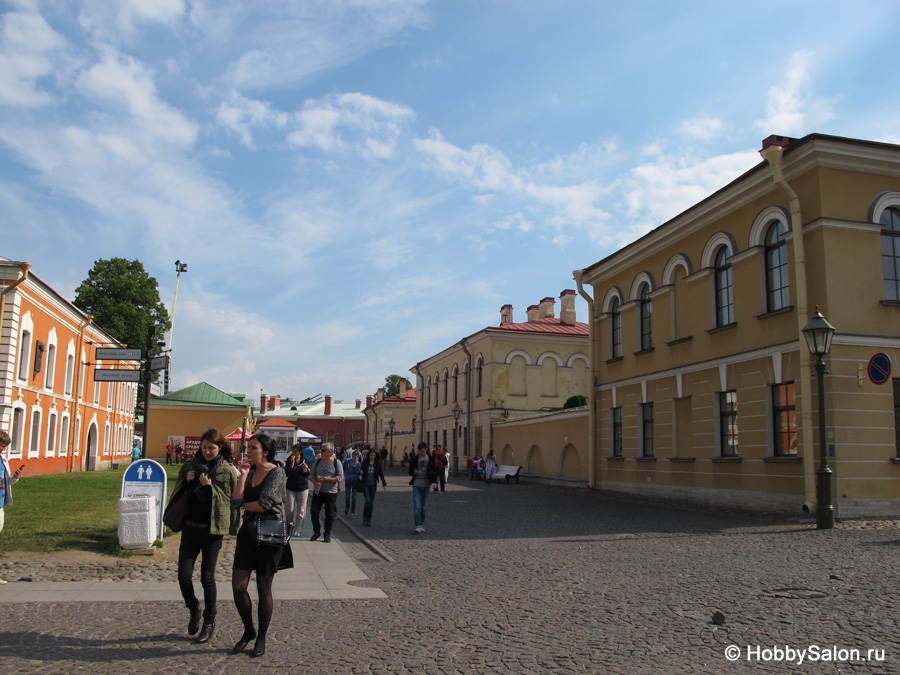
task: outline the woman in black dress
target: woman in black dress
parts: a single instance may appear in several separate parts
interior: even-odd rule
[[[274,606],[272,584],[276,570],[294,567],[290,544],[281,547],[257,546],[253,536],[252,522],[261,514],[285,520],[286,475],[275,462],[276,443],[270,437],[260,434],[251,438],[248,444],[247,461],[240,468],[240,473],[231,503],[244,509],[243,523],[237,537],[233,567],[232,586],[235,603],[244,627],[243,635],[233,648],[232,653],[241,653],[252,639],[256,640],[251,656],[256,657],[264,655],[266,636]],[[259,601],[258,614],[258,633],[253,624],[252,600],[248,591],[250,575],[255,570]]]

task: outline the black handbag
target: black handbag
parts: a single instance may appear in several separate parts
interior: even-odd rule
[[[174,532],[180,532],[183,528],[184,523],[186,516],[186,511],[188,503],[188,492],[182,487],[178,492],[174,494],[164,510],[163,518],[163,522],[168,528]]]
[[[256,532],[255,541],[257,546],[282,547],[289,543],[291,536],[291,530],[283,519],[257,517],[255,520],[255,526]]]

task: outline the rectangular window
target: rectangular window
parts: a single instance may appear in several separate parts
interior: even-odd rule
[[[27,381],[29,373],[31,344],[31,331],[24,330],[21,334],[21,339],[20,343],[18,376],[19,380]]]
[[[9,450],[10,456],[21,457],[23,451],[24,427],[25,411],[21,408],[13,408],[13,417],[11,431],[11,444]]]
[[[69,430],[69,417],[62,417],[60,435],[59,456],[65,456],[68,454]]]
[[[622,406],[612,408],[612,457],[623,457],[623,433]]]
[[[56,444],[56,434],[57,416],[55,413],[51,413],[48,418],[47,436],[45,454],[46,457],[51,457],[55,456]]]
[[[774,456],[797,456],[797,437],[795,399],[795,387],[794,382],[773,385],[773,414]]]
[[[652,402],[643,404],[641,409],[642,421],[642,457],[654,457],[654,405]]]
[[[900,457],[900,379],[892,379],[893,389],[894,409],[895,441],[896,457]]]
[[[39,456],[40,433],[41,421],[41,414],[40,410],[34,410],[32,414],[30,433],[30,440],[28,456],[30,458]]]
[[[55,381],[56,355],[56,345],[51,343],[47,348],[45,383],[45,388],[52,391]]]
[[[719,393],[719,443],[721,456],[725,457],[738,456],[737,399],[737,391],[729,391]]]

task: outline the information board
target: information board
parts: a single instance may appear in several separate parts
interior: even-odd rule
[[[133,462],[128,468],[123,476],[120,498],[140,496],[149,496],[155,498],[159,528],[158,537],[162,540],[165,526],[162,519],[165,506],[167,491],[167,476],[165,470],[158,462],[148,459],[142,459]]]

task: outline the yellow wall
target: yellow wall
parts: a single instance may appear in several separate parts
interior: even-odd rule
[[[187,436],[200,437],[207,429],[214,428],[226,435],[243,426],[245,415],[248,419],[248,432],[251,432],[252,412],[251,406],[218,407],[200,406],[163,406],[150,404],[149,429],[146,434],[146,457],[165,460],[167,439],[171,436]]]

